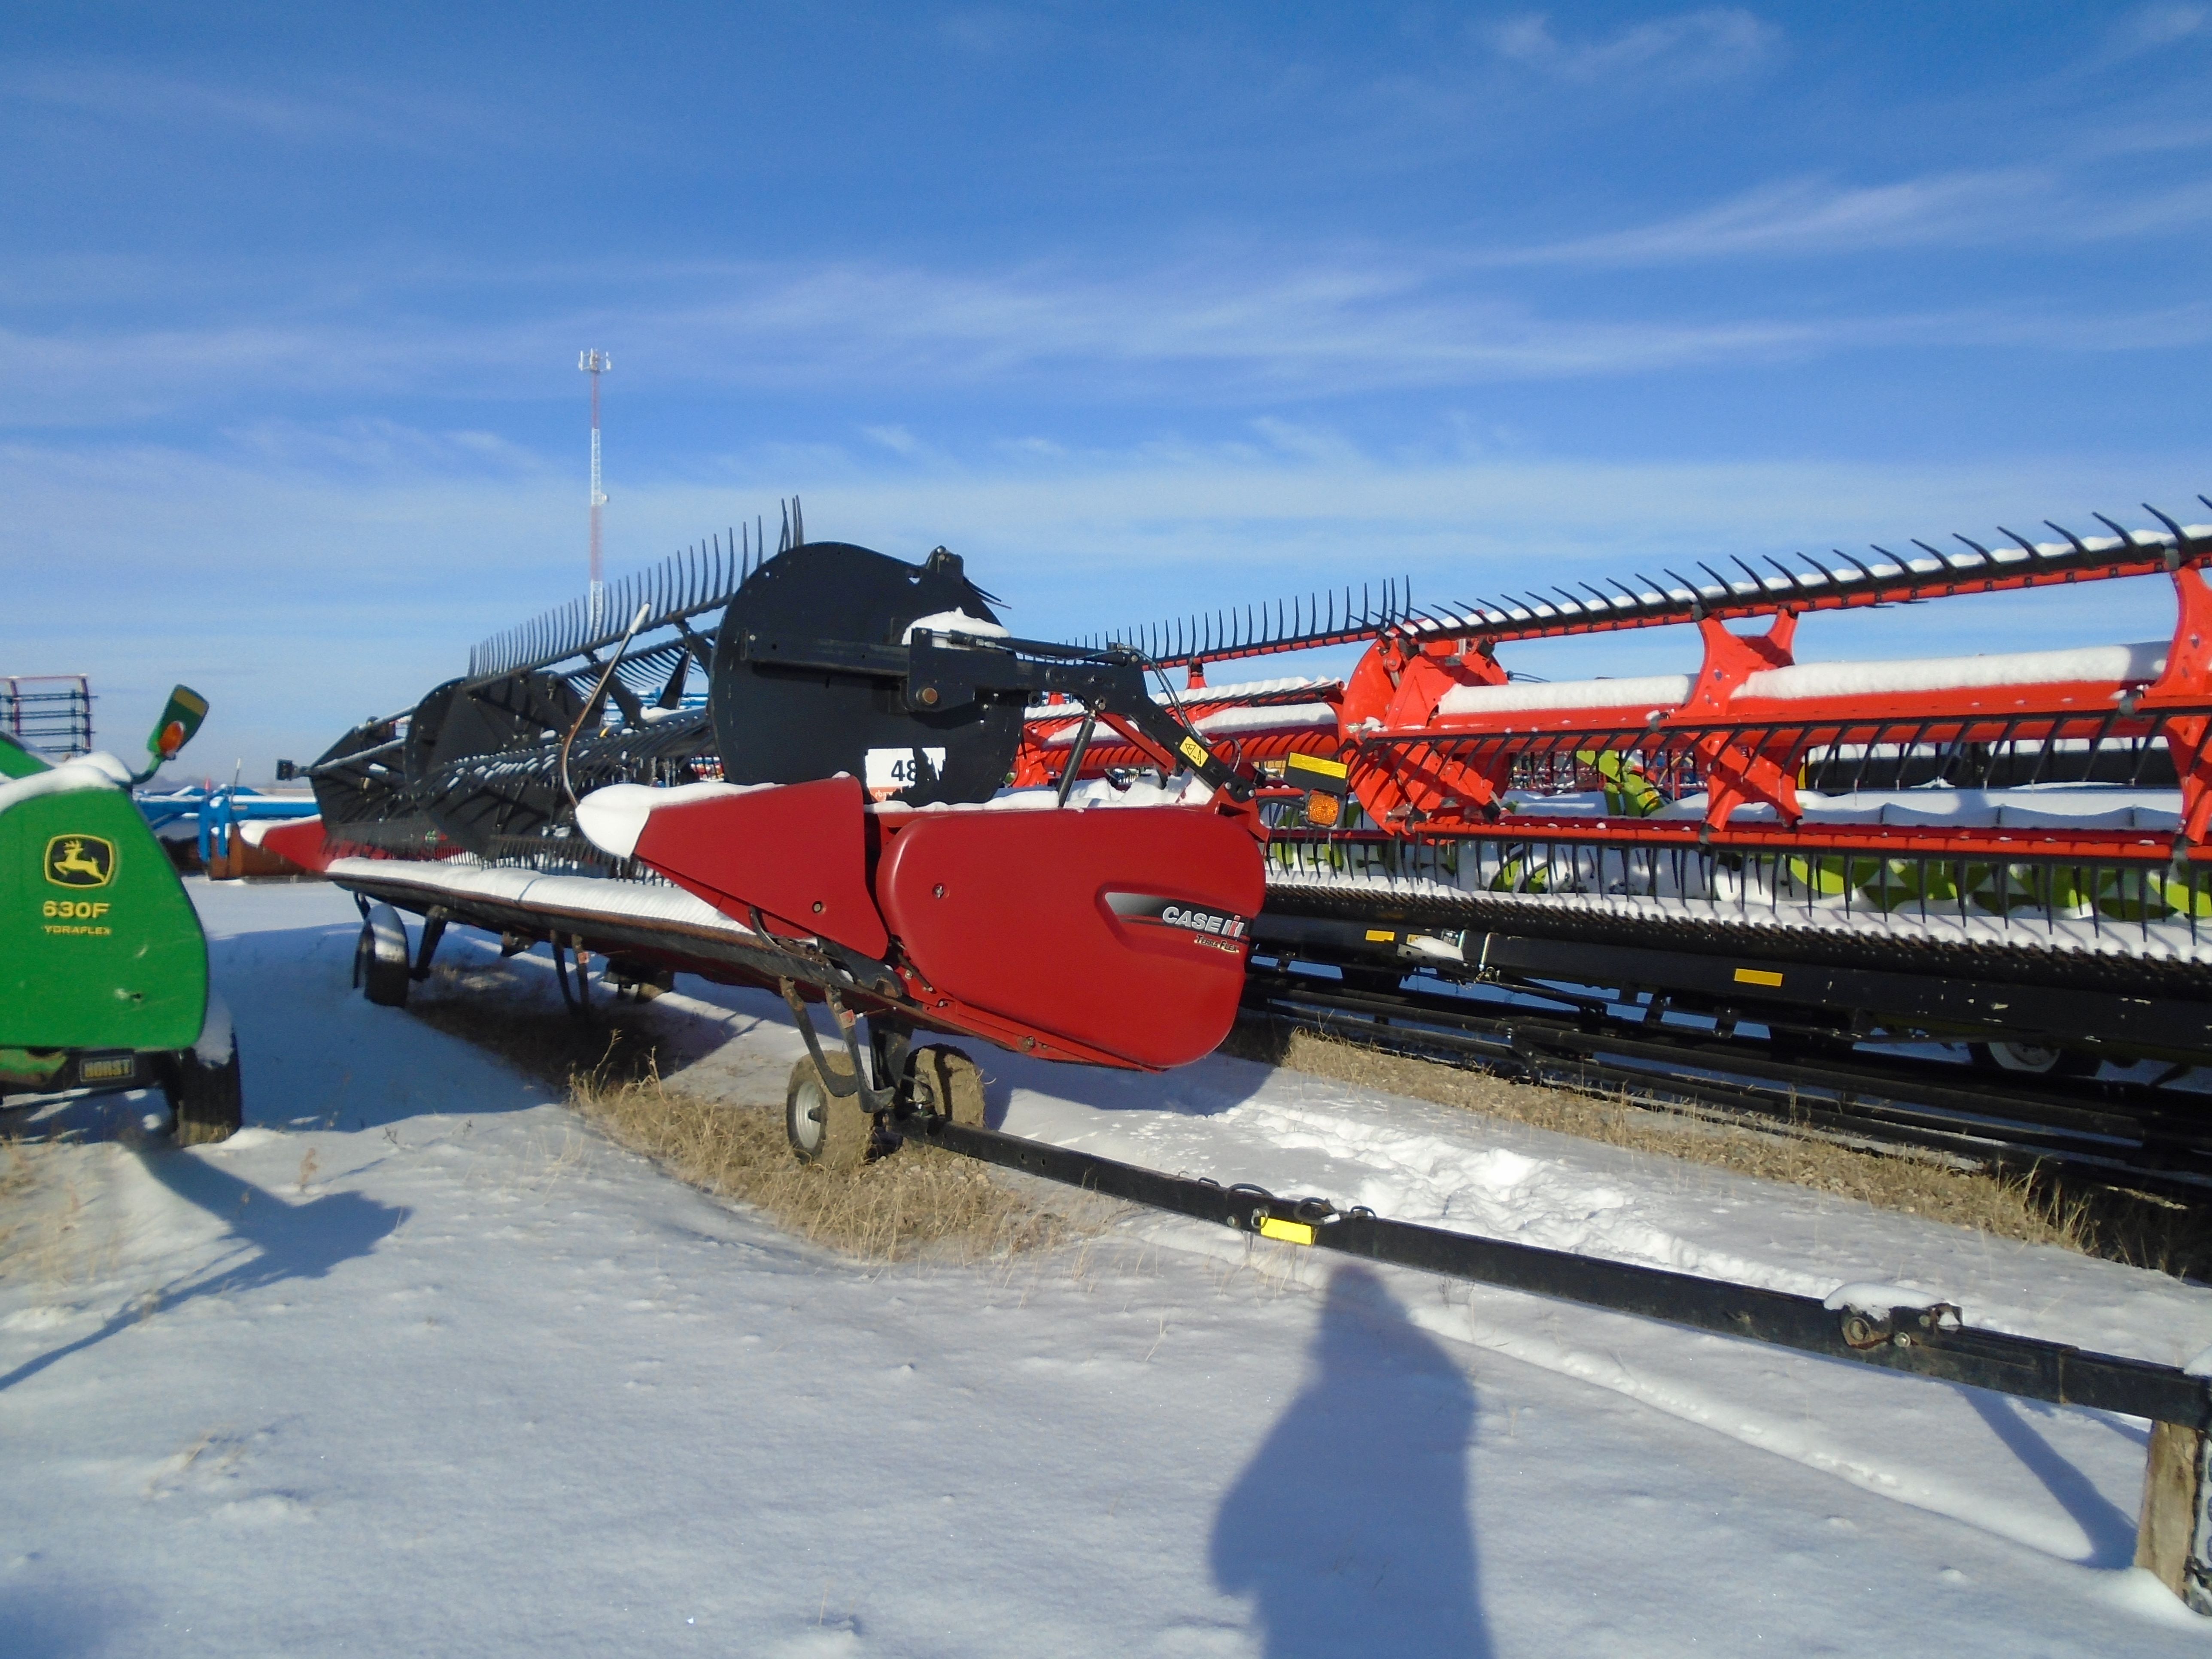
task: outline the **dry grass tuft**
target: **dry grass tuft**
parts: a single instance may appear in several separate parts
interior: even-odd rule
[[[2045,1170],[2017,1173],[1963,1169],[1930,1159],[1885,1154],[1637,1105],[1626,1100],[1510,1081],[1486,1073],[1398,1054],[1300,1030],[1284,1034],[1261,1023],[1242,1022],[1224,1051],[1335,1080],[1465,1109],[1548,1130],[1805,1188],[2022,1242],[2055,1245],[2179,1276],[2201,1277],[2212,1268],[2212,1230],[2190,1208],[2148,1195],[2075,1185]]]
[[[39,1182],[39,1172],[32,1154],[13,1139],[0,1144],[0,1202],[5,1219],[0,1221],[0,1277],[14,1271],[27,1224],[21,1208]]]
[[[51,1177],[55,1173],[42,1146],[0,1142],[0,1202],[7,1206],[4,1222],[0,1222],[0,1278],[21,1278],[58,1287],[95,1280],[113,1271],[124,1249],[125,1234],[118,1222],[100,1235],[88,1225],[88,1203],[76,1180],[64,1177],[57,1190]]]
[[[1070,1234],[1065,1218],[1037,1208],[993,1181],[983,1165],[933,1147],[911,1144],[849,1173],[798,1164],[786,1140],[782,1106],[732,1107],[708,1103],[665,1087],[657,1077],[611,1085],[580,1073],[570,1082],[570,1104],[603,1126],[617,1142],[653,1157],[680,1178],[714,1193],[757,1206],[792,1232],[867,1260],[889,1262],[921,1257],[967,1261],[1009,1255],[1060,1242]]]
[[[993,1178],[982,1165],[933,1147],[909,1145],[848,1173],[799,1164],[785,1139],[782,1101],[732,1106],[688,1094],[661,1079],[653,1035],[611,1010],[595,1010],[588,1017],[503,1007],[489,996],[419,998],[410,1010],[427,1023],[494,1052],[526,1073],[567,1090],[568,1104],[621,1145],[652,1158],[682,1181],[756,1207],[800,1237],[870,1261],[975,1261],[1054,1245],[1087,1230],[1067,1215],[1031,1202]]]
[[[0,1200],[16,1199],[30,1191],[37,1182],[37,1170],[30,1152],[21,1144],[13,1140],[0,1142]]]

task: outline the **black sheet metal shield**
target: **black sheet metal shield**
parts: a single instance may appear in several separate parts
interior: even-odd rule
[[[420,702],[410,721],[403,754],[410,792],[441,831],[471,851],[488,855],[497,836],[533,836],[560,816],[565,803],[552,770],[544,763],[500,765],[500,757],[542,758],[584,711],[583,698],[564,678],[543,672],[514,675],[483,684],[455,679],[434,689]]]
[[[1024,697],[1018,693],[986,693],[964,706],[937,711],[908,710],[902,680],[869,674],[795,668],[755,660],[745,653],[747,639],[811,638],[895,647],[915,621],[957,611],[986,623],[999,621],[981,591],[966,580],[959,559],[941,550],[919,566],[848,544],[806,544],[777,555],[750,577],[732,600],[716,641],[709,706],[727,781],[742,784],[804,782],[849,773],[877,796],[916,805],[986,800],[1005,783],[1020,738]]]
[[[460,678],[441,684],[421,700],[410,721],[403,757],[409,786],[419,791],[432,783],[434,773],[463,761],[534,745],[568,731],[583,708],[582,698],[564,678],[538,672],[474,684]]]

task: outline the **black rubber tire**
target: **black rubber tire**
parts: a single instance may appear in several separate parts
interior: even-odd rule
[[[368,1002],[381,1006],[404,1007],[412,980],[408,962],[386,960],[376,951],[374,930],[370,923],[364,921],[358,940],[355,964],[355,982],[362,987]]]
[[[810,1056],[797,1062],[791,1073],[787,1095],[787,1137],[798,1160],[836,1172],[857,1170],[866,1160],[873,1133],[873,1117],[863,1109],[857,1094],[837,1097],[826,1089]],[[842,1080],[853,1077],[852,1062],[848,1055],[833,1052],[824,1054],[830,1069]]]
[[[1974,1042],[1968,1045],[1970,1055],[1977,1066],[1989,1072],[2016,1075],[2081,1078],[2094,1076],[2101,1066],[2101,1057],[2079,1051],[2017,1042],[2002,1042],[1991,1043]]]
[[[975,1127],[986,1127],[986,1102],[982,1075],[977,1064],[963,1051],[939,1045],[931,1045],[914,1051],[913,1070],[918,1104],[926,1103],[918,1097],[927,1091],[927,1109],[948,1117],[956,1126]]]
[[[630,959],[615,958],[607,962],[602,973],[602,983],[611,987],[616,996],[626,994],[635,1002],[649,1001],[673,989],[674,975],[672,969]]]
[[[227,1060],[218,1064],[206,1063],[193,1050],[183,1050],[169,1059],[164,1091],[173,1115],[173,1139],[178,1145],[212,1144],[229,1139],[242,1125],[242,1070],[234,1036]]]

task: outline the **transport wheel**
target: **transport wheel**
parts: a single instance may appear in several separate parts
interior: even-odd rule
[[[858,1095],[838,1097],[829,1091],[810,1056],[800,1060],[793,1068],[787,1094],[787,1138],[799,1161],[840,1171],[855,1170],[864,1162],[872,1133],[872,1117],[862,1109]],[[830,1052],[823,1057],[840,1081],[854,1076],[850,1056]]]
[[[357,943],[353,981],[362,988],[368,1001],[377,1006],[396,1007],[405,1006],[411,980],[410,953],[404,927],[390,906],[374,906],[365,921]]]
[[[242,1121],[242,1073],[234,1040],[223,1060],[210,1062],[189,1048],[172,1058],[164,1091],[174,1117],[173,1139],[179,1145],[209,1144],[225,1140],[240,1128]]]
[[[981,1073],[975,1061],[963,1051],[933,1044],[915,1052],[913,1067],[918,1097],[927,1091],[927,1107],[960,1127],[985,1127],[986,1105]]]
[[[2101,1065],[2099,1057],[2054,1047],[2013,1042],[1968,1044],[1971,1057],[1984,1069],[2027,1075],[2065,1077],[2086,1077],[2094,1075]]]
[[[673,989],[674,975],[672,970],[628,959],[616,958],[608,962],[603,978],[614,986],[617,995],[627,993],[633,1000],[646,1002]]]

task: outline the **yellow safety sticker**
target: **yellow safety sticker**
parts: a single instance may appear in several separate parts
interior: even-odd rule
[[[1389,943],[1395,942],[1396,936],[1393,932],[1370,929],[1366,931],[1364,936],[1367,942]]]
[[[1735,982],[1779,988],[1784,983],[1782,972],[1747,968],[1737,968],[1734,973]]]
[[[1285,781],[1327,788],[1340,793],[1346,786],[1349,768],[1346,763],[1292,751],[1286,758],[1285,763]],[[1297,774],[1307,775],[1303,780]]]
[[[1261,1220],[1258,1230],[1263,1237],[1295,1244],[1310,1246],[1314,1242],[1316,1230],[1310,1224],[1269,1216]]]
[[[1203,766],[1211,757],[1208,750],[1194,738],[1186,737],[1180,744],[1180,753],[1194,766]]]

